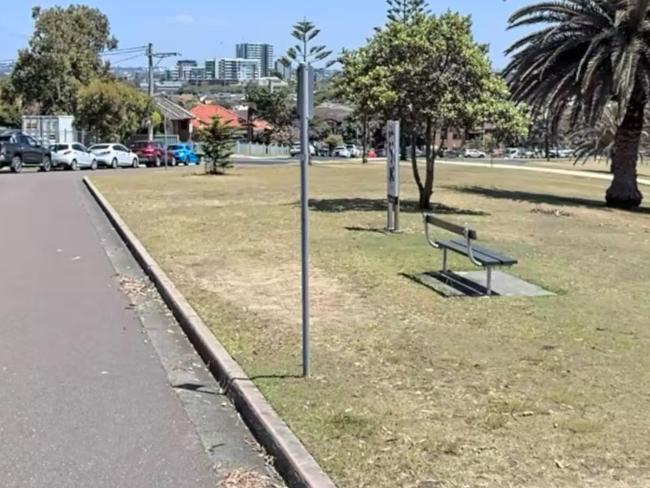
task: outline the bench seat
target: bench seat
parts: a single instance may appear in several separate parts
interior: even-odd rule
[[[511,257],[500,252],[472,243],[472,249],[473,257],[485,267],[488,266],[511,266],[516,264],[519,262]],[[469,257],[466,241],[453,239],[452,240],[442,241],[436,241],[436,243],[440,248],[447,249],[462,255]]]

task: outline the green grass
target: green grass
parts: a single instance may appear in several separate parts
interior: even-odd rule
[[[340,487],[446,486],[648,486],[650,479],[639,474],[650,453],[648,394],[650,390],[649,320],[650,236],[649,207],[635,214],[609,210],[600,205],[608,182],[567,176],[454,166],[438,167],[435,201],[447,208],[445,218],[476,227],[483,241],[520,259],[512,273],[556,292],[558,296],[545,298],[445,299],[403,276],[438,269],[441,257],[425,244],[420,217],[411,204],[416,195],[408,171],[404,170],[403,234],[390,236],[383,233],[385,176],[382,166],[334,165],[315,166],[311,171],[312,186],[313,378],[307,381],[293,377],[300,373],[300,326],[298,169],[294,167],[239,167],[226,177],[209,177],[187,170],[97,175],[94,180],[213,330]],[[450,263],[456,270],[472,269],[466,260],[455,256]]]

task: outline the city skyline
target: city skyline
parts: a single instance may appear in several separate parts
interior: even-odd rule
[[[202,60],[209,59],[233,58],[236,43],[267,43],[274,46],[276,60],[294,43],[290,33],[292,24],[304,17],[313,21],[323,30],[319,40],[337,53],[344,48],[353,49],[363,45],[374,29],[385,22],[386,5],[384,0],[360,0],[352,4],[338,0],[305,4],[297,0],[277,0],[272,3],[261,0],[250,0],[244,13],[240,10],[242,5],[208,0],[197,0],[189,6],[179,5],[171,0],[159,0],[156,4],[158,8],[153,12],[148,2],[135,3],[124,0],[96,0],[81,2],[42,0],[37,3],[43,7],[82,3],[98,8],[108,16],[113,33],[118,39],[121,48],[140,46],[153,42],[156,49],[181,52],[183,58]],[[490,44],[490,54],[496,69],[503,67],[506,61],[503,51],[517,36],[516,32],[506,31],[508,16],[515,10],[526,4],[526,0],[486,0],[480,3],[475,0],[453,0],[443,4],[432,2],[431,9],[437,13],[450,9],[473,15],[475,38],[481,42]],[[15,59],[18,48],[25,47],[32,31],[31,7],[20,0],[6,0],[0,25],[0,60]],[[145,57],[112,58],[113,66],[127,67],[144,66]],[[161,63],[166,67],[175,66],[175,59]]]

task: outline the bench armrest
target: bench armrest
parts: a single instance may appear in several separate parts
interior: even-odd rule
[[[423,215],[423,219],[425,230],[425,234],[427,241],[431,247],[435,248],[436,249],[440,249],[440,247],[432,238],[430,232],[430,223],[429,219],[430,215],[425,213]]]

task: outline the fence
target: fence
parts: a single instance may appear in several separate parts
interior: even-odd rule
[[[235,154],[259,157],[290,157],[290,148],[287,146],[258,144],[252,143],[248,143],[237,141],[234,150]]]

